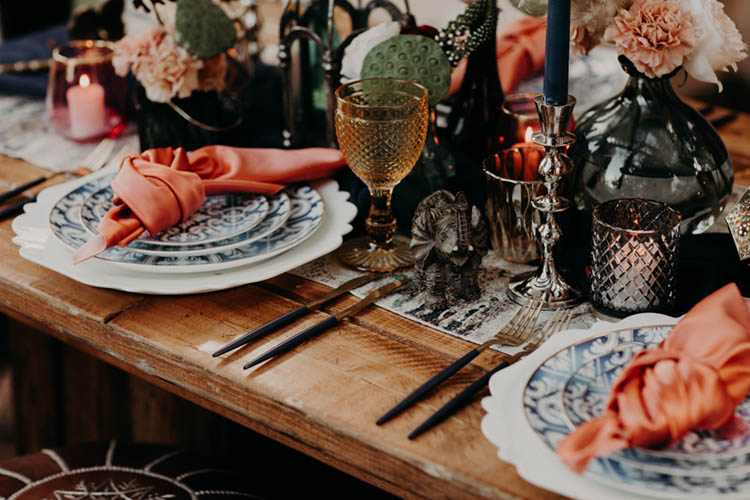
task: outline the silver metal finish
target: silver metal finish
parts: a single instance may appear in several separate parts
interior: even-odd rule
[[[571,308],[582,300],[582,293],[566,282],[556,269],[553,253],[554,246],[563,235],[554,215],[569,208],[569,200],[558,194],[558,186],[563,177],[572,171],[572,162],[564,153],[565,148],[575,142],[575,136],[566,131],[576,102],[574,96],[569,96],[566,105],[556,106],[545,103],[543,95],[536,95],[535,102],[541,123],[541,131],[533,135],[533,141],[545,148],[545,155],[538,168],[539,174],[544,180],[545,194],[536,197],[533,202],[534,206],[542,215],[542,223],[537,230],[537,235],[542,248],[542,261],[540,267],[534,272],[521,275],[510,281],[508,293],[509,297],[516,302],[522,304],[530,300],[540,300],[543,309]]]
[[[750,260],[750,189],[743,196],[727,217],[725,218],[739,255],[740,261],[746,261]]]

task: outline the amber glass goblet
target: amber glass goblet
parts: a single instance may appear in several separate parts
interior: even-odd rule
[[[371,208],[365,225],[369,236],[352,239],[343,246],[338,257],[346,264],[361,270],[380,272],[386,272],[413,265],[414,261],[407,241],[394,238],[396,222],[391,209],[392,189],[410,172],[419,158],[424,145],[428,123],[428,93],[425,87],[411,81],[385,78],[373,78],[348,83],[341,86],[335,91],[336,101],[335,126],[339,146],[350,168],[368,186],[371,197]]]

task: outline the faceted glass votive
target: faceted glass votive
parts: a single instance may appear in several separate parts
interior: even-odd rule
[[[591,270],[591,302],[598,311],[610,316],[620,317],[639,312],[670,312],[675,303],[681,215],[666,204],[650,200],[636,199],[622,199],[605,202],[596,207],[593,212]]]
[[[111,42],[102,41],[82,40],[72,42],[54,49],[50,70],[46,101],[47,112],[57,132],[67,138],[78,141],[86,141],[98,139],[124,126],[126,109],[127,87],[125,79],[116,74],[112,64],[113,51]]]
[[[492,247],[498,256],[510,262],[519,263],[529,263],[540,258],[540,250],[535,233],[540,217],[539,213],[532,205],[533,198],[538,195],[543,185],[538,173],[538,167],[544,155],[544,149],[540,147],[525,146],[508,149],[492,155],[485,160],[483,168],[485,173],[487,200],[486,209],[489,222]]]

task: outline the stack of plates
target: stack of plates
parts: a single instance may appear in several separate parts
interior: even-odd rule
[[[73,265],[71,253],[97,234],[98,223],[113,205],[113,193],[110,186],[114,173],[110,170],[45,190],[39,195],[37,203],[25,206],[26,213],[14,220],[13,228],[17,235],[13,241],[21,246],[21,256],[87,284],[141,293],[168,294],[195,293],[222,289],[270,278],[330,252],[341,244],[343,235],[351,230],[350,223],[357,211],[334,181],[292,185],[276,195],[231,194],[208,197],[201,209],[183,223],[155,235],[145,233],[125,247],[114,247],[81,264]]]
[[[621,372],[635,354],[643,349],[657,346],[670,332],[674,323],[672,317],[651,318],[650,325],[610,327],[608,331],[571,333],[560,332],[558,339],[568,334],[567,346],[544,346],[522,366],[493,380],[490,386],[493,396],[482,402],[488,412],[481,429],[491,441],[500,447],[500,456],[516,464],[521,475],[541,486],[581,498],[617,498],[652,497],[672,499],[750,499],[750,397],[737,408],[735,425],[732,434],[703,431],[690,433],[677,443],[665,449],[634,448],[615,452],[591,462],[584,475],[599,484],[588,483],[568,470],[554,453],[556,445],[578,425],[603,414],[610,389]],[[526,474],[541,467],[536,450],[545,457],[555,473],[543,478],[538,474]],[[513,416],[515,438],[508,435],[507,423],[510,412]],[[520,375],[525,383],[518,387],[507,377]],[[523,451],[518,436],[526,436],[527,442]]]

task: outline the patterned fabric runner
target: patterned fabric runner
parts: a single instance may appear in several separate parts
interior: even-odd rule
[[[410,290],[395,293],[378,301],[378,305],[390,311],[448,334],[479,344],[489,339],[505,325],[520,308],[506,294],[508,282],[512,276],[535,269],[531,266],[508,263],[491,252],[483,260],[479,278],[482,295],[476,302],[460,302],[444,311],[433,311],[423,305],[423,301],[419,294]],[[292,274],[335,288],[344,282],[361,274],[341,264],[333,253],[293,270]],[[588,329],[597,319],[592,308],[587,302],[574,308],[570,327]],[[724,216],[739,199],[747,188],[735,186],[727,208],[714,225],[708,232],[727,232]],[[356,297],[363,297],[383,282],[379,280],[352,292]],[[552,313],[551,311],[542,311],[538,324],[543,324]],[[512,354],[519,349],[504,348],[500,351]],[[405,276],[415,274],[411,272],[400,275]]]

